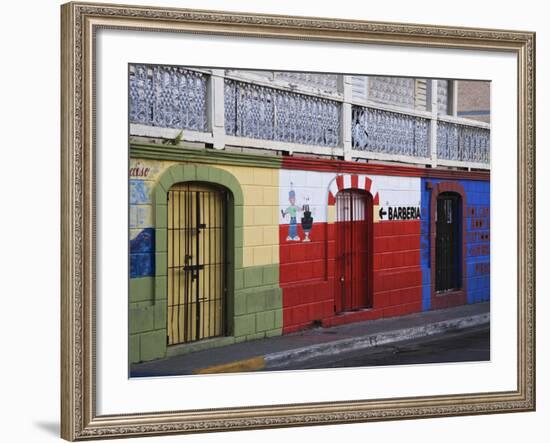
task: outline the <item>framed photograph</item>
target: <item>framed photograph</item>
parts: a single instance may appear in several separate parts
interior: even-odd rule
[[[75,2],[62,5],[62,437],[70,441],[88,439],[528,411],[535,409],[535,34],[528,32],[130,6]]]

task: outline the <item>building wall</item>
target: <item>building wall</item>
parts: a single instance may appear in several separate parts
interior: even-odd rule
[[[235,262],[243,263],[235,268],[233,305],[229,309],[232,314],[228,333],[233,340],[223,340],[219,345],[282,334],[282,296],[279,287],[278,204],[278,169],[246,166],[213,165],[207,167],[213,170],[225,170],[237,179],[243,194],[242,220],[236,220],[235,237],[240,237],[239,246],[235,251]],[[155,287],[162,279],[155,281],[156,265],[161,266],[163,252],[155,248],[155,219],[154,196],[155,188],[162,175],[172,166],[180,163],[172,161],[161,161],[146,159],[130,159],[130,207],[130,284],[129,297],[130,339],[130,362],[146,361],[165,356],[167,352],[178,352],[166,348],[166,297],[155,298]]]
[[[280,281],[283,292],[283,332],[288,333],[307,327],[313,322],[330,325],[344,319],[335,317],[335,292],[339,287],[335,272],[336,261],[335,206],[329,202],[329,192],[336,196],[339,186],[343,188],[355,187],[370,191],[374,199],[373,214],[373,311],[362,313],[363,318],[376,318],[400,315],[421,310],[420,226],[418,219],[388,220],[388,208],[420,208],[420,177],[406,177],[292,170],[280,169],[280,203],[282,212],[289,206],[289,192],[294,191],[298,208],[308,203],[312,212],[313,226],[307,243],[301,224],[297,225],[299,241],[289,239],[289,219],[281,214],[279,239],[281,260]],[[381,220],[379,210],[386,211]]]
[[[163,170],[168,166],[169,162],[154,162],[131,159],[129,169],[129,267],[130,271],[129,290],[129,356],[130,362],[155,359],[164,356],[166,344],[166,303],[155,303],[154,297],[155,287],[155,238],[153,202],[153,190]]]
[[[486,181],[464,180],[456,180],[464,190],[466,201],[462,204],[465,212],[466,230],[464,241],[466,245],[466,256],[464,260],[467,290],[467,303],[472,303],[489,301],[490,293],[490,183]],[[439,179],[422,179],[422,210],[421,231],[421,262],[423,287],[422,294],[423,310],[429,310],[432,306],[433,296],[431,288],[430,237],[431,190],[429,188],[444,181]]]
[[[279,181],[277,169],[247,166],[219,165],[217,167],[231,173],[239,182],[244,196],[242,236],[242,270],[237,271],[235,276],[234,325],[233,333],[236,342],[281,334],[282,322],[281,314],[282,298],[278,283],[279,279],[278,214],[277,192]]]
[[[480,121],[490,124],[490,82],[482,81],[457,81],[458,94],[457,95],[457,116]]]
[[[281,209],[288,205],[288,194],[291,183],[299,206],[308,200],[315,221],[309,236],[312,242],[302,242],[305,237],[302,228],[298,223],[298,242],[288,240],[289,223],[282,218],[280,228],[281,286],[283,290],[283,333],[289,333],[317,323],[329,326],[349,321],[350,317],[357,320],[391,317],[431,309],[433,296],[431,276],[430,238],[431,224],[430,201],[431,195],[426,183],[436,184],[444,182],[461,185],[466,197],[464,204],[466,227],[464,241],[466,245],[465,270],[467,303],[488,301],[490,292],[489,276],[490,234],[489,206],[490,186],[488,181],[470,180],[450,180],[370,175],[371,193],[375,199],[373,223],[373,304],[370,310],[342,316],[335,315],[334,299],[339,285],[335,278],[335,253],[334,216],[330,214],[331,207],[323,204],[330,186],[337,176],[341,176],[344,188],[353,187],[352,182],[365,182],[361,174],[305,171],[290,171],[281,169]],[[416,208],[420,209],[420,219],[387,220],[389,208]],[[386,219],[380,219],[380,210],[384,211]],[[438,307],[452,306],[441,301]]]
[[[132,158],[130,164],[130,362],[144,361],[210,346],[217,346],[292,332],[315,325],[329,326],[355,321],[397,316],[438,307],[431,304],[430,221],[430,197],[428,184],[451,182],[461,186],[465,192],[467,303],[489,300],[489,187],[488,174],[362,164],[328,160],[303,161],[293,157],[243,161],[238,154],[221,154],[210,151],[195,155],[165,148],[170,159]],[[166,346],[166,299],[165,278],[158,277],[166,263],[162,246],[163,229],[155,229],[156,219],[162,216],[163,207],[154,206],[160,184],[174,165],[184,165],[191,170],[193,180],[214,180],[223,172],[234,181],[243,195],[234,222],[234,264],[228,336],[223,339],[171,347]],[[340,189],[361,188],[373,196],[372,258],[372,305],[370,309],[337,314],[335,301],[339,288],[336,272],[336,214],[335,197]],[[304,205],[309,207],[313,222],[307,237],[302,222]],[[296,216],[296,232],[291,232],[290,217],[293,212]]]

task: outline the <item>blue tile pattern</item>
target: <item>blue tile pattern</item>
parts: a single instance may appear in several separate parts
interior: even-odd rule
[[[155,257],[154,228],[146,228],[141,231],[134,239],[130,240],[130,278],[153,276],[155,272]]]

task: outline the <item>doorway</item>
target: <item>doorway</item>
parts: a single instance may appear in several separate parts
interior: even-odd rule
[[[183,183],[172,186],[168,192],[167,249],[167,283],[168,289],[167,325],[168,345],[186,343],[225,335],[226,330],[227,230],[227,191],[220,187],[199,183]]]
[[[436,292],[444,292],[456,290],[460,288],[461,275],[460,274],[462,255],[461,240],[461,200],[460,195],[452,192],[442,192],[437,198],[436,218],[435,265],[436,266],[435,285]]]
[[[372,307],[372,223],[373,205],[372,196],[367,192],[357,189],[349,189],[338,192],[336,196],[336,286],[335,308],[336,312],[344,312]]]

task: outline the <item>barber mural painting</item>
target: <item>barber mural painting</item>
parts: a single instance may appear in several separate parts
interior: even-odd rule
[[[313,219],[311,210],[309,204],[309,200],[308,198],[302,208],[303,212],[303,216],[301,219],[301,224],[305,237],[302,241],[306,242],[312,241],[309,236],[311,230],[313,226]]]
[[[243,71],[226,71],[224,113],[225,124],[224,149],[213,149],[208,126],[185,129],[183,113],[177,125],[154,119],[155,110],[169,99],[176,108],[207,114],[208,106],[196,106],[196,100],[208,100],[209,95],[192,95],[187,82],[174,82],[157,103],[154,72],[164,68],[155,66],[130,70],[130,88],[149,88],[150,95],[131,94],[130,106],[145,112],[130,113],[129,220],[130,275],[129,296],[129,361],[136,375],[141,363],[183,355],[192,363],[196,354],[210,352],[218,361],[231,346],[263,346],[271,337],[370,322],[473,304],[488,305],[490,293],[490,172],[482,156],[438,166],[435,159],[422,159],[429,150],[419,147],[435,138],[421,136],[426,123],[413,112],[403,120],[374,108],[355,112],[355,117],[334,119],[333,112],[348,112],[329,97],[345,99],[337,76],[290,77],[288,73],[249,74]],[[326,147],[322,133],[334,135],[334,127],[348,122],[361,137],[351,154],[358,158],[334,158],[338,143]],[[479,133],[467,140],[458,132],[438,136],[441,156],[451,146],[488,147],[488,123],[470,123]],[[395,83],[380,80],[362,83],[367,88],[388,88]],[[176,79],[186,77],[192,68],[174,68],[168,73]],[[430,81],[406,82],[416,88],[416,101]],[[202,73],[193,80],[206,88],[217,87]],[[284,128],[268,126],[292,117]],[[377,152],[368,162],[363,154],[370,149]],[[380,132],[393,123],[392,129],[384,139]],[[289,77],[299,85],[290,92]],[[268,84],[276,91],[268,101]],[[429,106],[426,97],[416,105]],[[386,140],[381,145],[369,145],[377,140]],[[262,86],[254,89],[254,77]],[[445,122],[453,117],[445,113]]]
[[[306,197],[305,203],[301,207],[296,205],[296,193],[292,187],[292,182],[291,184],[291,188],[288,194],[288,202],[291,204],[284,209],[281,209],[281,215],[284,220],[289,216],[288,233],[285,241],[302,241],[307,242],[311,241],[309,235],[313,226],[313,218],[309,203],[309,197]],[[303,234],[303,239],[298,234],[298,215],[300,212],[304,215],[301,218],[301,226]]]
[[[300,238],[297,234],[297,216],[299,208],[296,204],[296,198],[295,191],[291,189],[289,192],[289,197],[288,197],[290,205],[285,209],[280,211],[283,218],[288,215],[290,219],[288,232],[287,241],[300,241]]]

